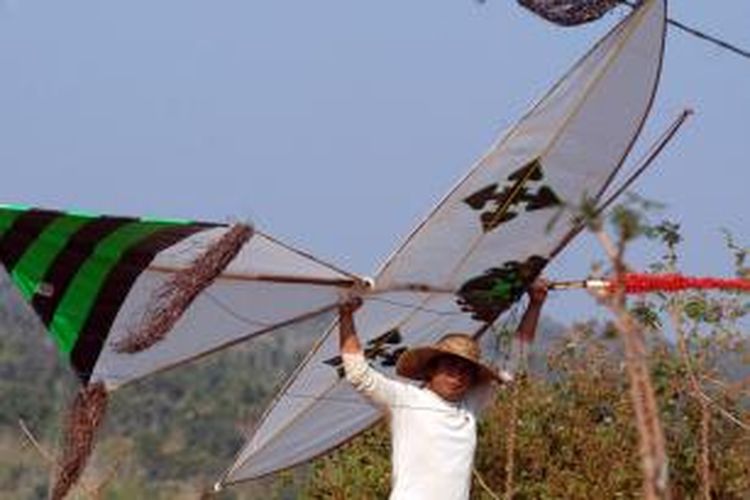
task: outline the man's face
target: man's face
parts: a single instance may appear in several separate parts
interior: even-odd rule
[[[442,356],[436,360],[429,376],[428,387],[434,392],[444,399],[450,401],[457,401],[461,400],[473,383],[476,375],[476,369],[473,364],[459,357],[447,355],[448,356]]]

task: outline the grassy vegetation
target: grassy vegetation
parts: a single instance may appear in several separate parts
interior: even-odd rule
[[[481,424],[476,468],[489,489],[500,497],[506,497],[510,486],[516,499],[600,498],[641,498],[641,473],[638,460],[638,438],[626,384],[625,369],[614,338],[592,325],[581,325],[561,340],[549,357],[549,377],[526,377],[516,387],[500,391]],[[700,405],[690,394],[681,360],[672,346],[664,344],[652,349],[652,372],[660,404],[660,417],[666,430],[671,479],[670,486],[673,498],[700,498],[701,488],[699,467],[701,419]],[[387,495],[390,477],[388,433],[383,424],[317,464],[305,491],[305,497],[316,499],[383,498]],[[710,443],[712,498],[742,499],[750,496],[750,433],[714,412],[711,420]],[[750,399],[746,396],[724,397],[721,401],[724,408],[748,422],[750,418]],[[493,498],[474,478],[473,499]],[[514,464],[509,469],[509,451]]]

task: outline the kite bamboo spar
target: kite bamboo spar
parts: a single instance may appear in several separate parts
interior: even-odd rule
[[[626,273],[619,282],[614,278],[593,278],[587,279],[554,281],[549,284],[549,290],[554,291],[581,289],[598,290],[608,293],[616,290],[618,286],[623,286],[625,294],[668,293],[689,290],[712,290],[728,292],[750,292],[750,279],[740,278],[705,277],[686,276],[674,273],[662,274]],[[444,289],[418,284],[405,284],[386,291],[411,291],[427,293],[436,293],[455,294],[456,290]],[[376,295],[384,292],[376,290],[362,293],[364,297],[368,295]]]

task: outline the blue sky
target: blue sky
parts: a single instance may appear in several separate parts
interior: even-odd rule
[[[556,29],[508,1],[490,0],[483,6],[471,0],[290,1],[274,2],[167,0],[96,1],[4,0],[0,6],[0,201],[121,214],[146,214],[215,220],[248,219],[273,234],[355,272],[368,275],[481,154],[563,71],[621,16],[620,12],[586,28]],[[724,274],[730,270],[718,229],[727,226],[746,244],[750,238],[747,147],[750,140],[750,62],[671,29],[661,89],[643,138],[648,143],[687,105],[697,113],[637,188],[642,195],[667,202],[666,216],[681,220],[686,238],[685,268],[695,273]],[[698,2],[673,0],[671,16],[750,48],[750,4],[745,0]],[[591,238],[581,238],[548,270],[552,278],[580,277],[600,254]],[[554,297],[547,311],[565,320],[588,314],[588,298],[572,293]],[[636,263],[655,257],[647,247],[638,253]]]

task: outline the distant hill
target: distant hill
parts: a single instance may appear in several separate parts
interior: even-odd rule
[[[121,478],[113,483],[114,491],[121,491],[124,498],[146,497],[173,498],[184,490],[194,494],[200,487],[209,487],[227,466],[244,441],[244,436],[277,389],[310,346],[310,340],[277,335],[257,339],[162,374],[158,374],[120,389],[114,393],[94,459],[87,476],[104,476],[113,464],[119,463]],[[59,435],[60,423],[78,383],[66,360],[60,358],[55,347],[26,303],[22,303],[4,275],[0,281],[0,402],[0,498],[46,498],[49,468],[44,459],[31,448],[21,432],[18,421],[22,419],[47,448],[53,450]]]

